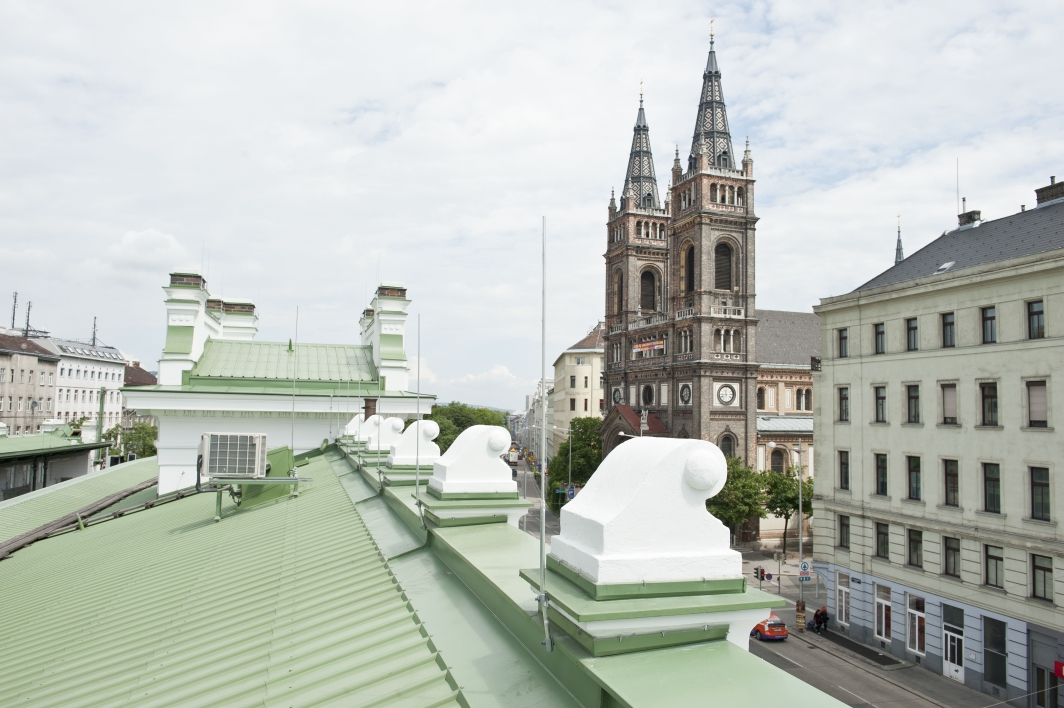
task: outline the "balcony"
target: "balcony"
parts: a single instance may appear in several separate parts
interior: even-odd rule
[[[714,306],[710,308],[710,316],[716,317],[733,318],[744,318],[744,308],[734,307],[720,307]]]
[[[667,323],[670,319],[667,313],[653,313],[655,314],[634,319],[629,326],[629,330],[632,330],[660,324]]]
[[[690,318],[695,316],[695,311],[693,307],[682,309],[676,311],[675,319],[680,320]]]

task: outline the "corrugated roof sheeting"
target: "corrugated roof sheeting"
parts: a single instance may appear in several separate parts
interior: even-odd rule
[[[0,503],[0,542],[6,541],[73,512],[107,496],[132,487],[158,475],[157,457],[151,457],[119,465],[100,472],[96,472],[32,492]],[[0,562],[0,576],[7,569]]]
[[[813,418],[810,416],[757,416],[757,428],[758,432],[774,432],[813,433]]]
[[[372,352],[369,347],[350,345],[295,344],[297,356],[289,353],[287,343],[229,341],[223,340],[209,340],[206,344],[203,354],[191,372],[192,377],[280,379],[291,380],[294,366],[298,368],[297,379],[309,381],[331,381],[372,382],[378,378],[372,359]]]
[[[0,703],[7,705],[62,706],[404,706],[457,706],[460,694],[325,457],[317,457],[299,470],[316,481],[298,497],[239,511],[226,499],[221,523],[213,523],[214,494],[192,496],[40,542],[0,562],[0,623],[8,640],[0,644]]]

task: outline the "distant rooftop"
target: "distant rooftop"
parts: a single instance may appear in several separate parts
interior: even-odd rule
[[[768,416],[758,415],[757,420],[757,433],[782,433],[813,434],[813,416],[788,415],[782,416]]]
[[[775,364],[810,367],[810,358],[821,354],[821,337],[819,316],[810,312],[795,312],[757,309],[755,315],[759,321],[756,332],[756,357],[759,362],[765,364]]]
[[[23,354],[32,354],[50,360],[56,360],[55,354],[33,341],[22,337],[5,334],[0,334],[0,352],[6,353]]]
[[[604,350],[604,340],[605,328],[604,323],[599,322],[587,335],[577,342],[569,347],[567,351],[576,350]]]
[[[929,279],[936,276],[1020,257],[1029,256],[1064,248],[1064,200],[1059,200],[994,220],[974,223],[945,233],[924,247],[854,290],[858,292],[924,278]]]
[[[118,363],[125,363],[125,359],[120,351],[116,348],[100,344],[94,345],[83,342],[53,337],[38,340],[43,346],[62,356],[95,360],[103,360]]]

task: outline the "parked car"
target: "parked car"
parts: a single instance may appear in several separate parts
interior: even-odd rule
[[[766,619],[757,624],[751,632],[751,636],[763,641],[766,640],[786,640],[789,634],[784,621],[773,613]]]

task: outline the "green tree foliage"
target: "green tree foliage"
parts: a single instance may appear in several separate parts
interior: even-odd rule
[[[728,457],[728,478],[721,492],[706,501],[707,510],[735,533],[738,527],[752,517],[764,518],[768,514],[764,506],[766,499],[766,482],[765,475],[743,465],[739,458]]]
[[[787,530],[790,518],[798,512],[798,477],[800,468],[793,465],[783,473],[765,473],[766,489],[766,507],[776,517],[785,519],[783,550],[785,555],[787,551]],[[802,502],[803,512],[808,515],[812,513],[813,481],[805,478],[802,482]]]
[[[474,425],[489,425],[505,427],[506,423],[506,417],[502,412],[484,408],[476,408],[457,402],[452,402],[446,405],[435,405],[426,419],[435,420],[440,427],[440,434],[436,441],[442,453],[446,451],[461,432]]]
[[[572,451],[572,485],[585,485],[602,461],[602,452],[600,431],[601,419],[589,417],[584,418],[575,418],[571,421],[572,438],[562,443],[557,453],[552,457],[548,467],[549,485],[548,489],[566,489],[569,479],[570,444]]]
[[[155,443],[158,437],[157,427],[145,422],[135,422],[130,430],[117,425],[103,433],[102,439],[112,441],[113,445],[109,448],[112,453],[124,456],[131,453],[136,455],[138,459],[142,457],[149,457],[157,454]]]

